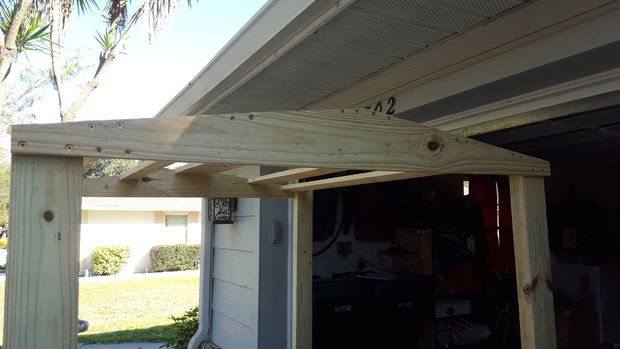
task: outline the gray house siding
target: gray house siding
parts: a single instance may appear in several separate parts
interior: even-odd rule
[[[213,234],[213,256],[211,322],[212,341],[223,349],[252,349],[256,348],[287,349],[288,303],[288,269],[290,254],[288,218],[289,199],[239,199],[238,204],[237,217],[233,225],[216,225]],[[259,168],[251,168],[235,174],[246,177],[258,175]],[[274,242],[274,230],[280,230],[279,241]],[[261,174],[270,173],[268,169],[262,169]]]
[[[215,225],[213,251],[212,300],[212,341],[224,349],[251,349],[258,348],[258,298],[259,236],[258,232],[259,216],[259,199],[239,199],[236,223],[231,225]]]

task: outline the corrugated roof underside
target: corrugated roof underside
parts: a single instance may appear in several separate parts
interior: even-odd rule
[[[333,93],[347,87],[372,74],[385,69],[425,48],[434,44],[445,38],[482,22],[523,3],[528,0],[358,0],[314,33],[244,85],[211,108],[207,113],[213,114],[217,113],[278,110],[296,110]]]

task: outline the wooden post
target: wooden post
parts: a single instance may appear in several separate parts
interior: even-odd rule
[[[77,339],[79,244],[82,174],[82,158],[26,156],[13,155],[12,162],[9,239],[5,302],[4,331],[4,349],[68,349],[77,347]]]
[[[292,349],[312,349],[312,217],[313,211],[312,196],[312,192],[300,192],[295,194],[294,200],[293,227],[293,259],[292,292],[293,296],[292,303]]]
[[[544,179],[539,177],[510,176],[510,185],[515,254],[521,340],[521,347],[529,349],[556,349],[556,339],[553,297],[551,287],[551,276],[547,224],[544,185]]]

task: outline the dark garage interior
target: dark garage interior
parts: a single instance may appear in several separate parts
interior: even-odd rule
[[[428,178],[319,191],[315,192],[314,213],[314,233],[313,346],[320,348],[520,348],[519,326],[508,178],[483,176],[440,176]],[[620,122],[617,116],[620,108],[612,107],[563,117],[477,136],[479,140],[550,161],[553,175],[546,179],[547,210],[558,348],[613,348],[620,340],[620,205],[620,187],[616,182],[620,177]]]

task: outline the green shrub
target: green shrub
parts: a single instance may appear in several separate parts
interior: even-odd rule
[[[174,323],[165,329],[167,337],[164,341],[162,347],[174,349],[186,349],[192,336],[195,334],[198,329],[198,306],[186,312],[183,316],[179,317],[170,316]]]
[[[91,253],[92,259],[92,265],[94,273],[101,275],[115,275],[126,265],[130,256],[130,248],[127,246],[113,245],[111,246],[103,246],[95,248]]]
[[[162,245],[152,247],[149,254],[151,263],[152,270],[156,272],[186,270],[192,270],[199,269],[200,263],[200,245],[189,245],[179,244],[177,245]]]

